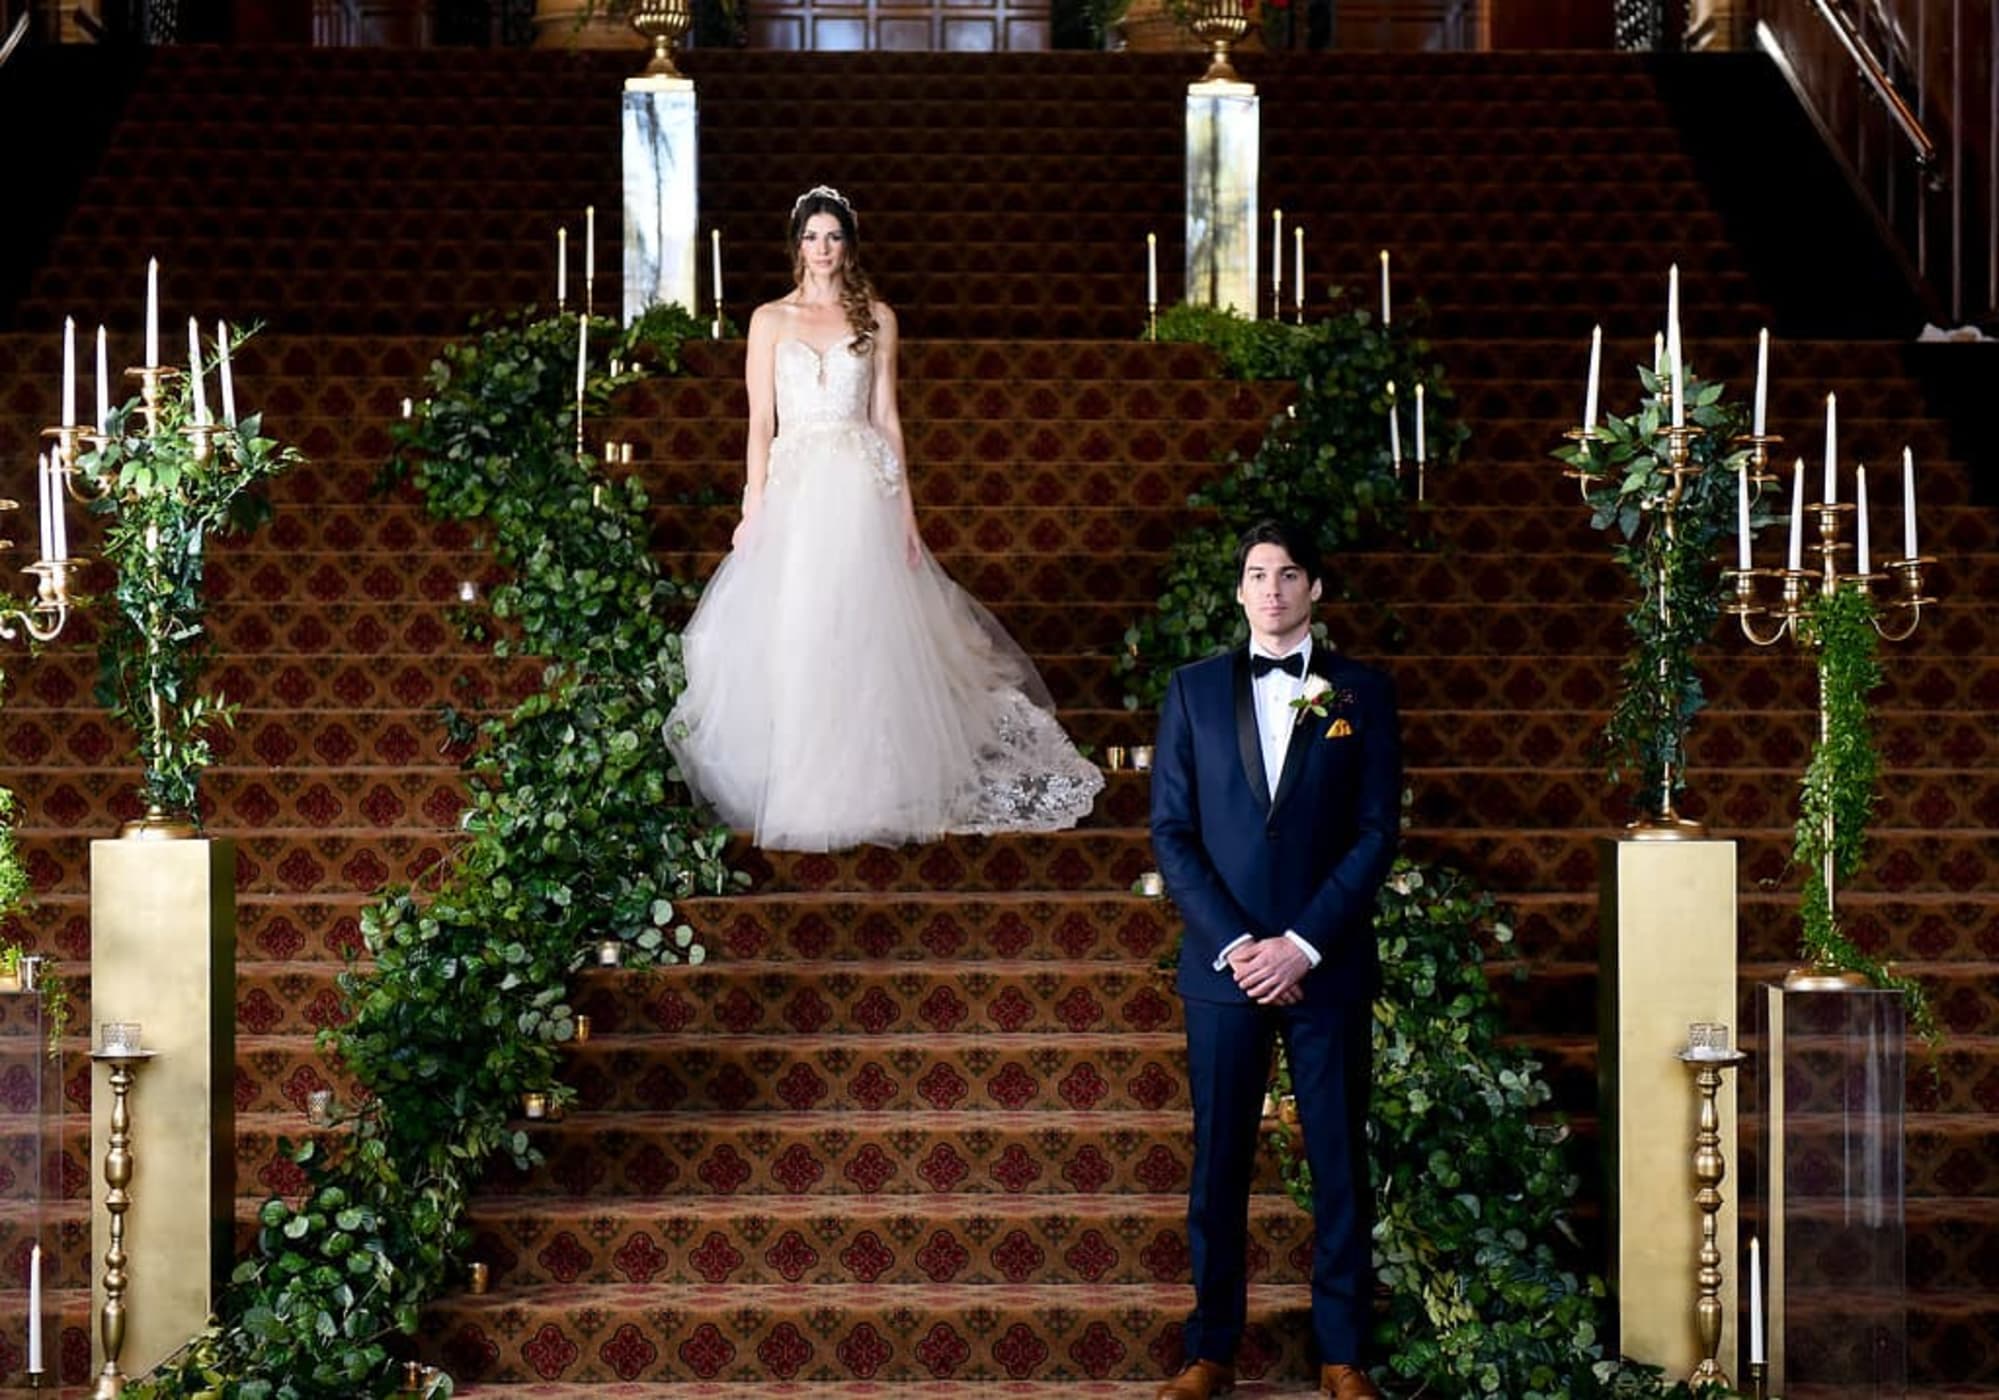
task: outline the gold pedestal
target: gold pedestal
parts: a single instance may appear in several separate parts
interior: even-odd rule
[[[1704,1356],[1695,1321],[1701,1283],[1691,1262],[1700,1235],[1687,1167],[1696,1145],[1696,1115],[1688,1099],[1686,1071],[1678,1058],[1694,1022],[1737,1023],[1736,849],[1729,841],[1627,839],[1600,843],[1599,1077],[1607,1192],[1608,1278],[1616,1308],[1612,1350],[1684,1377]],[[1732,1082],[1720,1088],[1717,1110],[1720,1149],[1730,1160],[1736,1156],[1735,1090]],[[1724,1201],[1715,1219],[1716,1243],[1724,1258],[1735,1258],[1735,1204]],[[1736,1313],[1733,1271],[1719,1289],[1724,1318]]]
[[[228,1278],[233,1252],[234,1157],[235,859],[231,842],[207,840],[102,840],[91,843],[91,1004],[96,1022],[140,1022],[146,1048],[159,1054],[146,1073],[142,1172],[134,1179],[120,1243],[130,1263],[119,1365],[128,1375],[144,1374],[204,1327]],[[109,1069],[99,1070],[93,1092],[93,1160],[105,1161],[113,1145]],[[101,1260],[112,1245],[110,1219],[100,1196],[93,1207],[93,1254]],[[93,1310],[101,1314],[107,1302],[102,1278],[94,1286]],[[106,1362],[100,1346],[93,1368]]]

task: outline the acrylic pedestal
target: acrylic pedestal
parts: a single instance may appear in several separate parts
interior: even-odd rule
[[[37,990],[0,986],[0,1233],[0,1258],[5,1260],[4,1278],[0,1278],[0,1389],[27,1388],[29,1272],[33,1245],[42,1245],[41,1275],[43,1384],[52,1394],[57,1376],[60,1317],[54,1304],[58,1290],[87,1287],[82,1258],[68,1259],[57,1243],[50,1205],[60,1199],[61,1159],[58,1127],[61,1104],[60,1063],[47,1057],[45,1012]]]
[[[1753,1212],[1768,1244],[1767,1323],[1770,1395],[1790,1400],[1879,1400],[1907,1395],[1904,1173],[1905,1009],[1901,994],[1882,990],[1796,991],[1766,985],[1757,999],[1757,1072],[1748,1096],[1759,1151]]]

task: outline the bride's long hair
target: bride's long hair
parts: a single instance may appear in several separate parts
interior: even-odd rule
[[[801,197],[794,206],[789,223],[789,245],[795,286],[803,286],[805,271],[801,241],[807,223],[815,214],[828,213],[838,221],[843,239],[843,254],[839,268],[842,283],[841,304],[853,336],[849,348],[854,355],[868,354],[878,325],[872,307],[878,298],[873,283],[861,263],[857,223],[852,207],[843,197],[819,187]]]

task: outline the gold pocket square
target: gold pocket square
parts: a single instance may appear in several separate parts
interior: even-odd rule
[[[1354,732],[1352,725],[1346,717],[1339,717],[1334,720],[1325,733],[1325,738],[1342,738],[1351,737]]]

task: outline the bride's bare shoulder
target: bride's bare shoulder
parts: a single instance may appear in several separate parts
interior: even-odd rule
[[[795,314],[795,308],[785,301],[775,300],[759,305],[752,314],[750,325],[750,334],[775,334],[790,321]]]
[[[886,301],[876,300],[871,304],[871,310],[878,326],[892,333],[898,329],[897,317],[892,307]]]

